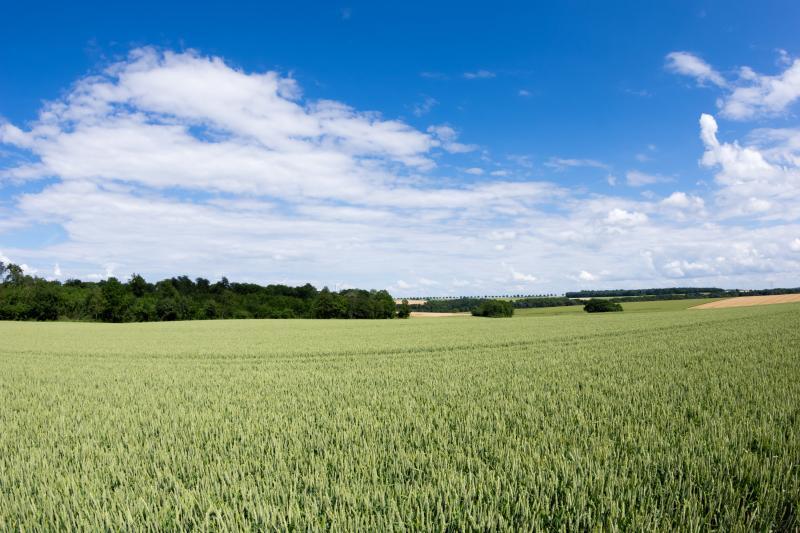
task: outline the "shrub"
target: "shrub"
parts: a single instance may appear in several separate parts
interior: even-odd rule
[[[603,299],[591,299],[584,305],[584,311],[591,313],[600,312],[618,312],[623,311],[622,306],[618,303]]]
[[[499,300],[487,300],[471,311],[473,316],[490,317],[512,317],[514,309],[511,302]]]

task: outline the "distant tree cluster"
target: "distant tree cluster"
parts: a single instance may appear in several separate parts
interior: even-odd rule
[[[581,301],[577,301],[564,297],[537,297],[535,298],[524,298],[510,301],[514,308],[518,309],[533,308],[554,307],[580,305]]]
[[[115,322],[133,322],[244,318],[335,318],[378,319],[393,318],[397,314],[394,299],[387,291],[371,291],[352,289],[335,292],[325,288],[318,290],[309,284],[298,287],[229,282],[225,277],[214,283],[202,278],[192,279],[182,276],[151,283],[135,273],[126,283],[112,277],[97,283],[71,279],[63,283],[25,275],[19,265],[0,263],[0,320],[60,320]]]
[[[485,301],[485,299],[476,297],[463,297],[454,299],[430,299],[422,304],[415,304],[410,306],[411,310],[415,311],[430,312],[469,312]]]
[[[584,311],[589,313],[608,312],[620,312],[624,310],[620,303],[614,302],[608,299],[590,299],[584,306]]]
[[[509,317],[513,316],[514,308],[509,301],[503,300],[488,300],[484,301],[470,312],[474,316],[496,318]]]
[[[723,295],[727,292],[724,289],[711,287],[704,288],[698,287],[674,287],[670,288],[628,289],[596,290],[587,290],[568,292],[564,295],[569,298],[624,297],[663,296],[673,296],[677,295],[697,297],[714,297],[717,295]]]
[[[415,304],[410,306],[411,310],[415,311],[432,312],[471,312],[479,306],[488,301],[506,301],[515,309],[567,306],[576,305],[582,305],[584,302],[577,301],[562,297],[530,297],[507,300],[502,300],[479,297],[461,297],[452,299],[430,299],[422,304]]]

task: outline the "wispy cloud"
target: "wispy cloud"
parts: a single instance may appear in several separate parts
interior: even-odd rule
[[[415,103],[412,107],[412,112],[415,116],[420,117],[425,115],[429,113],[439,102],[434,98],[429,96],[425,96],[421,102]]]
[[[631,170],[626,173],[626,181],[629,186],[634,187],[640,187],[648,185],[673,181],[673,178],[668,177],[656,174],[645,173],[637,170]]]
[[[551,157],[548,161],[543,164],[547,167],[560,171],[570,168],[577,168],[584,167],[606,169],[610,168],[606,163],[592,159],[581,159],[569,158]]]
[[[440,80],[446,80],[450,77],[445,73],[433,71],[424,71],[420,73],[420,77],[429,79]]]
[[[464,78],[469,80],[482,79],[488,79],[496,77],[496,74],[491,71],[482,69],[476,71],[466,72],[462,73]]]
[[[692,77],[701,85],[709,83],[722,87],[727,86],[727,82],[722,75],[701,58],[696,55],[689,52],[679,51],[669,53],[666,57],[666,68],[672,72]]]
[[[724,90],[726,94],[716,102],[722,116],[736,120],[746,120],[759,117],[779,115],[783,113],[800,98],[800,59],[792,59],[785,50],[778,50],[779,57],[778,64],[786,69],[776,75],[763,75],[746,66],[740,68],[736,79],[728,80],[699,57],[687,52],[673,52],[667,55],[667,67],[670,71],[695,78],[700,86],[710,83]]]

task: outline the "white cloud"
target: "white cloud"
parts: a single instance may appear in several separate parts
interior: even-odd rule
[[[468,174],[475,175],[483,175],[485,171],[481,168],[477,167],[470,167],[472,168],[468,168],[464,171]]]
[[[518,235],[516,231],[512,230],[496,230],[489,233],[489,240],[511,240],[515,239]]]
[[[722,116],[738,120],[750,119],[758,116],[779,114],[786,110],[786,108],[800,98],[800,59],[795,59],[784,72],[776,76],[759,75],[748,69],[742,77],[744,81],[742,85],[737,87],[725,98],[720,103]]]
[[[721,115],[734,120],[744,120],[777,115],[784,113],[790,105],[800,99],[800,59],[791,59],[785,50],[778,50],[779,56],[778,64],[786,68],[780,74],[774,75],[762,75],[747,66],[739,68],[738,79],[731,81],[724,80],[723,76],[700,58],[687,52],[673,52],[667,55],[667,69],[673,72],[694,77],[700,85],[710,82],[724,90],[725,94],[717,102]]]
[[[696,276],[703,277],[711,274],[715,271],[713,266],[702,262],[695,262],[683,260],[676,260],[668,262],[664,265],[663,270],[668,277],[681,278],[689,276]]]
[[[703,200],[688,193],[652,198],[612,196],[580,189],[565,189],[551,182],[507,178],[504,170],[489,172],[476,184],[465,184],[457,170],[472,166],[459,154],[476,148],[459,142],[456,129],[446,124],[420,130],[403,122],[329,101],[307,100],[295,81],[274,72],[248,73],[196,53],[176,54],[144,49],[96,76],[79,80],[63,97],[42,107],[39,118],[24,128],[2,123],[2,142],[15,146],[23,166],[6,165],[5,177],[42,181],[0,204],[0,243],[18,229],[58,224],[65,238],[40,246],[2,246],[5,254],[49,274],[55,264],[70,276],[99,279],[114,273],[123,279],[135,271],[152,278],[181,274],[248,281],[388,288],[401,293],[426,286],[426,293],[446,294],[462,285],[464,292],[503,293],[519,284],[536,283],[551,290],[568,289],[576,283],[576,265],[588,265],[605,286],[658,286],[677,276],[727,285],[756,286],[769,274],[774,280],[796,280],[800,259],[788,244],[800,236],[797,167],[800,156],[800,138],[792,129],[757,130],[746,145],[719,142],[713,118],[703,120],[704,161],[718,176],[707,193],[707,215],[697,218],[691,212]],[[512,157],[515,178],[539,172],[528,156]],[[497,265],[500,258],[509,265],[535,265],[536,275]],[[601,161],[562,159],[563,165]]]
[[[427,131],[437,140],[433,142],[435,146],[440,146],[446,151],[450,153],[465,153],[473,151],[477,149],[476,145],[463,144],[456,141],[458,134],[452,127],[445,125],[437,125],[433,126],[429,126]]]
[[[520,89],[518,92],[518,95],[522,97],[529,97],[533,94],[528,90],[524,89]]]
[[[57,262],[54,266],[53,271],[53,275],[57,277],[61,277],[62,276],[62,272],[60,267],[58,263]]]
[[[583,270],[579,273],[578,278],[579,280],[588,282],[595,281],[599,278],[595,275],[585,270]]]
[[[701,58],[689,52],[678,51],[669,53],[666,57],[666,65],[667,69],[673,72],[695,78],[698,84],[703,85],[709,82],[720,87],[725,87],[727,83],[720,73],[715,70]]]
[[[420,72],[420,77],[437,80],[445,80],[449,79],[449,76],[445,74],[440,72],[428,71]]]
[[[617,208],[613,208],[606,216],[605,221],[607,224],[619,226],[633,226],[642,224],[647,222],[648,218],[646,214],[639,212],[632,212]]]
[[[650,174],[634,170],[626,172],[626,181],[629,186],[634,187],[642,187],[642,186],[671,181],[671,179],[663,176]]]
[[[800,252],[800,238],[794,238],[796,239],[792,240],[789,246],[791,250],[796,252]]]
[[[412,112],[415,116],[420,117],[429,113],[439,102],[434,98],[426,95],[422,101],[417,103],[412,106]]]
[[[567,158],[551,157],[544,165],[550,168],[560,171],[570,168],[588,167],[595,168],[607,169],[610,167],[602,162],[591,159],[581,159]]]
[[[787,219],[796,219],[800,212],[797,200],[800,196],[800,168],[793,156],[791,147],[784,144],[773,150],[760,148],[756,146],[741,146],[737,142],[729,143],[720,142],[717,136],[718,126],[715,119],[711,115],[703,114],[700,119],[700,135],[706,150],[701,160],[702,166],[718,169],[715,180],[720,187],[716,193],[717,201],[723,209],[723,216],[755,215]],[[773,164],[767,157],[778,160]]]
[[[481,70],[463,73],[463,77],[470,80],[479,79],[487,79],[496,77],[495,73],[487,70],[481,69]]]
[[[515,281],[527,283],[532,283],[536,282],[538,278],[535,275],[527,274],[517,271],[512,267],[510,267],[512,278]]]
[[[661,201],[661,204],[665,206],[681,209],[687,209],[702,210],[705,206],[704,200],[698,196],[690,195],[680,191],[676,191],[666,198]]]
[[[618,181],[616,176],[609,174],[606,179],[608,184],[613,187],[617,185],[617,181]]]
[[[508,171],[504,170],[495,170],[491,172],[490,173],[491,176],[500,177],[505,177],[509,175],[510,174]]]

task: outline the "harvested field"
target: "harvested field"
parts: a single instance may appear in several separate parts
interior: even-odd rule
[[[427,318],[453,317],[462,316],[470,316],[470,313],[466,312],[455,313],[441,312],[411,312],[410,317]]]
[[[760,305],[765,305],[800,302],[800,294],[786,294],[784,295],[752,296],[723,299],[693,307],[692,309],[710,309],[755,306]]]

